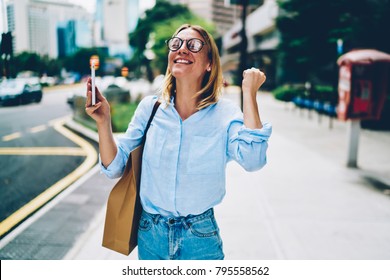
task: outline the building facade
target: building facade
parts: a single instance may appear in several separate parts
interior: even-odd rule
[[[129,44],[129,33],[133,31],[138,21],[140,12],[139,7],[139,0],[96,0],[96,7],[94,35],[96,46],[103,46],[108,47],[110,55],[125,59],[129,59],[131,52]]]
[[[8,30],[12,32],[13,40],[14,53],[19,53],[25,51],[30,52],[34,52],[41,55],[48,55],[49,57],[56,58],[60,52],[73,52],[76,48],[75,32],[70,32],[62,33],[58,29],[63,29],[64,25],[72,25],[72,22],[80,22],[79,25],[83,23],[90,27],[91,20],[91,16],[86,10],[79,6],[62,1],[26,0],[10,0],[6,3],[8,26]],[[84,34],[80,34],[80,36],[91,36],[91,32]],[[58,34],[65,36],[69,36],[69,38],[59,38]],[[62,43],[66,44],[60,46]]]
[[[275,0],[265,0],[263,4],[248,15],[246,19],[246,33],[248,41],[248,47],[247,51],[248,55],[247,62],[248,67],[256,67],[262,69],[267,74],[267,82],[264,87],[273,88],[277,83],[277,63],[276,50],[279,43],[279,34],[276,25],[276,18],[279,13],[279,8]],[[242,20],[238,20],[230,30],[223,35],[223,55],[221,60],[223,69],[227,76],[234,76],[238,68],[240,56],[240,49],[241,39],[240,32],[242,28]]]
[[[173,4],[181,4],[187,6],[193,13],[206,20],[214,23],[217,29],[217,33],[221,36],[227,32],[241,16],[241,7],[236,5],[229,5],[229,1],[225,0],[199,0],[195,1],[191,0],[169,0]]]

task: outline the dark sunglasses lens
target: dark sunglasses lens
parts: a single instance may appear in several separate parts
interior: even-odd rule
[[[181,46],[183,41],[181,39],[177,38],[171,38],[168,42],[168,47],[169,49],[174,51],[179,49]]]

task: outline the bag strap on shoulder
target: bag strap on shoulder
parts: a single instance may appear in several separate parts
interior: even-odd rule
[[[144,144],[146,140],[146,135],[152,121],[156,113],[159,106],[160,106],[161,102],[157,100],[155,104],[154,105],[151,115],[149,119],[146,127],[144,133],[142,141],[143,145]]]

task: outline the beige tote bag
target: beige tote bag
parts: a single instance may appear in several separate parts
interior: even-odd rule
[[[139,146],[130,153],[123,175],[115,185],[111,191],[108,198],[102,246],[128,256],[137,245],[137,239],[139,222],[142,209],[139,193],[140,189],[140,181],[143,149],[146,138],[147,131],[160,103],[158,100],[154,106],[153,110],[145,130],[142,142]]]

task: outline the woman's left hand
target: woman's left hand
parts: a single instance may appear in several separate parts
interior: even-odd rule
[[[243,72],[243,74],[242,89],[244,94],[250,94],[255,97],[258,90],[264,82],[265,82],[266,78],[265,74],[263,72],[256,68],[252,67],[251,69],[248,69]]]

